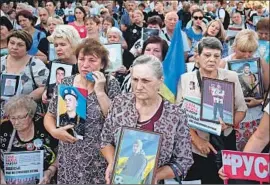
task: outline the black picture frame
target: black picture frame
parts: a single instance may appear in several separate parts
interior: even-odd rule
[[[245,99],[247,97],[252,97],[256,99],[263,99],[264,97],[264,87],[262,81],[262,71],[261,67],[260,58],[249,58],[251,59],[246,59],[234,60],[228,61],[228,69],[232,71],[235,71],[238,75],[238,76],[241,86]],[[245,66],[247,69],[248,67],[251,72],[249,73],[253,75],[252,79],[253,79],[255,84],[247,84],[244,79],[243,77],[245,74],[244,70]],[[248,66],[249,64],[249,68]]]
[[[21,76],[22,75],[18,75],[12,74],[4,73],[0,75],[1,83],[1,99],[6,100],[7,100],[12,97],[12,96],[21,94],[22,89]],[[6,84],[9,83],[9,85]]]
[[[153,132],[127,127],[122,127],[119,134],[118,143],[116,149],[116,153],[114,162],[113,171],[111,177],[111,184],[153,184],[157,167],[158,160],[162,137],[160,133]]]
[[[232,82],[222,80],[214,79],[203,77],[202,80],[202,94],[201,103],[200,118],[201,120],[215,123],[220,124],[219,118],[221,118],[225,123],[229,125],[233,125],[234,121],[235,109],[235,84]],[[209,112],[212,111],[211,113]],[[218,115],[219,117],[216,116]]]

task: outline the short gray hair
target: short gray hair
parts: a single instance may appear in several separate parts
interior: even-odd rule
[[[152,69],[156,78],[161,79],[163,76],[163,68],[162,64],[158,58],[154,56],[150,55],[141,55],[140,57],[136,58],[132,66],[143,65],[143,64],[151,66],[150,67],[150,69]]]
[[[22,109],[26,109],[29,114],[30,117],[34,117],[37,108],[37,104],[30,96],[26,95],[18,95],[11,97],[7,102],[4,107],[5,114],[7,114],[9,116],[16,112],[21,110]]]
[[[222,53],[223,47],[220,41],[218,41],[220,40],[214,37],[206,37],[202,38],[200,42],[198,44],[198,52],[200,56],[203,50],[203,48],[214,49],[220,50]]]
[[[115,27],[112,27],[107,30],[107,34],[110,33],[116,33],[120,36],[120,40],[124,39],[123,38],[123,35],[121,30],[119,28]]]

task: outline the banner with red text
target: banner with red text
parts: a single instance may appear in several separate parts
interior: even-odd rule
[[[250,153],[235,151],[223,150],[222,153],[222,157],[224,172],[228,177],[230,179],[255,180],[253,181],[264,182],[270,182],[270,173],[269,169],[270,165],[270,161],[269,163],[270,158],[269,154],[257,153]]]

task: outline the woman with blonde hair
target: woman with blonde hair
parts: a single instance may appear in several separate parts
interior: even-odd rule
[[[246,97],[246,104],[249,108],[245,118],[239,125],[236,129],[236,131],[240,137],[237,138],[237,149],[242,150],[248,140],[250,136],[256,129],[263,114],[261,102],[262,104],[263,99],[256,99],[253,97]],[[227,57],[222,59],[220,66],[222,68],[227,68],[227,62],[233,60],[254,58],[254,54],[258,47],[258,35],[252,30],[241,30],[236,36],[232,48],[234,52]],[[265,89],[267,89],[269,85],[269,65],[261,58],[260,63],[262,71],[262,79],[261,79]]]
[[[77,31],[73,26],[69,25],[57,25],[51,36],[50,36],[54,45],[54,47],[57,59],[53,60],[55,61],[50,62],[50,66],[53,62],[60,63],[72,65],[72,74],[74,74],[78,73],[77,59],[76,58],[75,53],[74,53],[78,45],[81,41],[81,39],[78,32]],[[53,87],[48,88],[49,84],[47,82],[47,91],[46,89],[42,96],[43,103],[49,103],[48,100],[53,93]]]
[[[226,35],[222,22],[219,20],[212,20],[208,25],[204,34],[205,37],[209,36],[211,37],[215,37],[219,39],[222,44],[223,48],[222,53],[222,58],[227,57],[228,55],[228,45],[225,40]]]

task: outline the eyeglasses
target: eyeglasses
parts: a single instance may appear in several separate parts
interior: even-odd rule
[[[14,121],[18,120],[19,121],[23,121],[28,117],[29,113],[28,113],[24,116],[16,118],[14,117],[10,117],[9,120],[13,122]]]
[[[195,20],[199,20],[197,19],[201,20],[204,18],[202,17],[195,16],[193,17]]]

